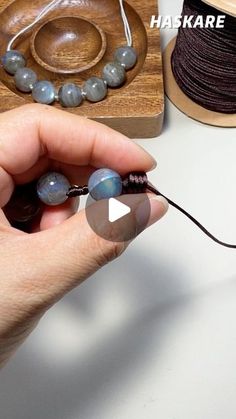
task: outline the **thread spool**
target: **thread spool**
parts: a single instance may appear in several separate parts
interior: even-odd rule
[[[183,91],[179,86],[176,80],[172,70],[171,57],[176,45],[176,37],[170,41],[163,54],[165,81],[165,91],[168,97],[176,107],[188,116],[200,122],[210,125],[222,127],[236,127],[236,113],[231,113],[227,114],[225,113],[213,111],[197,103],[190,97],[186,94]],[[203,3],[214,8],[216,12],[222,12],[229,16],[236,17],[236,4],[234,4],[229,0],[202,0]],[[191,31],[195,29],[186,29]]]

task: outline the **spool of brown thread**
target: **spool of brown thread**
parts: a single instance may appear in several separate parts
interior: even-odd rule
[[[185,0],[183,10],[184,15],[193,14],[211,15],[226,14],[225,25],[225,29],[210,29],[190,28],[180,29],[177,37],[170,42],[164,52],[165,91],[170,100],[174,103],[177,108],[190,117],[204,123],[216,126],[225,127],[236,127],[236,13],[236,5],[228,0]]]

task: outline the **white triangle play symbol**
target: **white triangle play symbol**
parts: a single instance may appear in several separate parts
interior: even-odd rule
[[[109,222],[114,222],[123,217],[131,212],[131,208],[119,201],[113,198],[110,198],[109,201]]]

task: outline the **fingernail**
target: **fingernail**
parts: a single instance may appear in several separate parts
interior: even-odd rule
[[[150,198],[150,205],[151,209],[149,221],[147,227],[151,226],[152,225],[165,215],[168,209],[169,205],[168,201],[162,196],[155,196]]]
[[[157,162],[154,158],[153,161],[153,165],[150,170],[154,170],[157,166]]]

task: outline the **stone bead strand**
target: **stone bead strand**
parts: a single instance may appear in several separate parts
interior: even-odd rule
[[[55,206],[63,204],[68,199],[71,188],[70,182],[63,174],[55,172],[48,172],[39,178],[37,185],[37,194],[40,200],[45,204],[49,206]],[[122,180],[120,175],[116,172],[107,168],[103,168],[95,171],[90,177],[86,189],[94,200],[108,199],[114,197],[120,196],[122,193]],[[86,188],[84,187],[80,189]]]
[[[126,72],[135,66],[137,59],[137,52],[132,46],[124,46],[116,49],[114,56],[114,61],[106,64],[103,69],[101,78],[93,76],[87,80],[81,88],[73,83],[67,83],[60,87],[57,92],[52,82],[45,80],[38,81],[36,73],[31,69],[26,67],[26,59],[20,51],[14,50],[8,50],[2,58],[2,64],[4,69],[10,74],[14,76],[16,88],[23,93],[32,93],[33,101],[44,104],[52,104],[56,99],[64,107],[75,107],[80,106],[83,100],[86,99],[91,102],[98,102],[104,99],[107,95],[108,91],[108,87],[115,88],[119,87],[124,84],[126,77]]]

